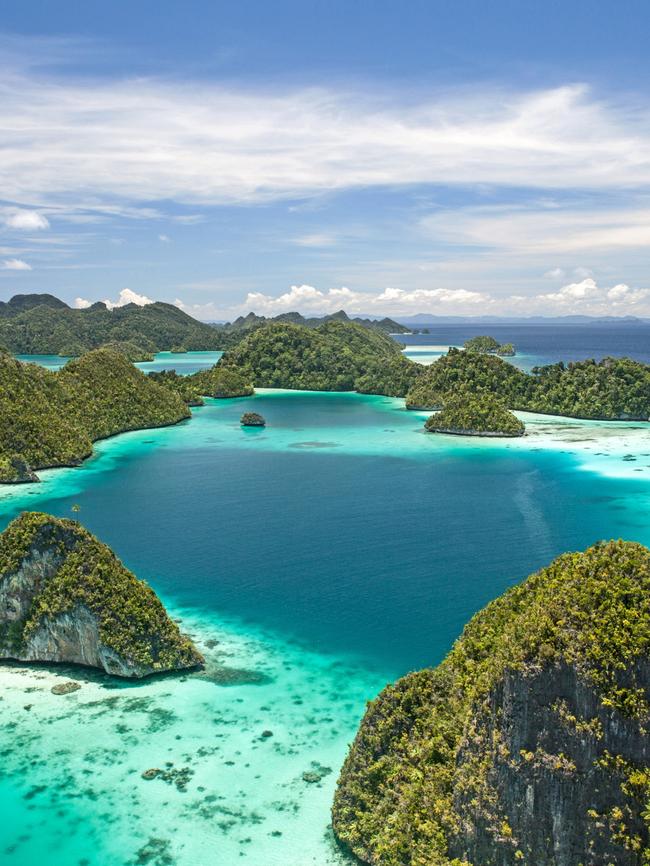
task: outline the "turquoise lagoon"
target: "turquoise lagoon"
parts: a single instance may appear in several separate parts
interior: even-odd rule
[[[438,662],[472,613],[512,584],[562,551],[582,548],[600,538],[618,536],[650,543],[650,437],[648,425],[574,421],[527,415],[528,436],[514,441],[461,440],[422,432],[423,414],[407,412],[401,400],[359,395],[261,391],[255,398],[208,402],[178,427],[127,434],[97,444],[96,455],[79,468],[42,472],[42,485],[0,488],[0,526],[25,507],[67,516],[78,503],[80,520],[109,544],[138,575],[149,580],[208,657],[206,672],[131,684],[77,669],[0,666],[0,748],[2,752],[0,850],[6,866],[111,866],[129,864],[196,866],[326,866],[348,862],[333,843],[327,822],[336,775],[367,701],[388,681],[409,670]],[[265,429],[241,429],[238,420],[244,408],[262,412],[269,424]],[[82,685],[73,695],[55,696],[50,687],[71,678]],[[168,770],[167,781],[141,778],[150,766]]]
[[[201,351],[182,353],[173,353],[167,351],[156,353],[152,362],[137,362],[136,366],[145,372],[156,372],[167,369],[174,369],[180,374],[188,375],[203,369],[207,369],[214,365],[224,353],[220,351]],[[51,370],[57,370],[64,366],[70,358],[57,355],[28,354],[24,355],[18,354],[16,359],[29,363],[34,363]]]

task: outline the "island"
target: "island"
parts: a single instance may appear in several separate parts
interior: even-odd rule
[[[626,358],[606,357],[600,361],[588,360],[535,367],[529,375],[493,354],[464,351],[452,348],[423,371],[406,394],[406,407],[410,409],[438,409],[441,403],[441,396],[461,389],[475,393],[492,393],[502,399],[510,409],[593,420],[636,420],[647,421],[650,417],[650,365]]]
[[[204,660],[189,638],[181,634],[152,589],[128,571],[111,550],[75,521],[36,512],[25,512],[13,521],[0,536],[0,657],[27,662],[73,663],[93,667],[121,677],[140,678],[156,673],[194,668],[202,664]]]
[[[8,302],[0,301],[0,343],[16,354],[55,354],[66,357],[77,357],[90,350],[115,342],[130,342],[152,353],[163,351],[180,352],[204,350],[226,350],[238,344],[254,331],[272,323],[294,324],[308,328],[316,328],[328,322],[354,323],[366,329],[385,334],[409,333],[409,329],[390,319],[351,318],[342,310],[326,316],[306,318],[297,312],[287,312],[271,318],[250,313],[230,323],[207,323],[198,321],[175,305],[158,301],[140,305],[132,303],[110,308],[104,302],[96,302],[83,309],[72,308],[50,293],[16,294]]]
[[[380,330],[365,327],[354,322],[333,320],[313,328],[302,325],[286,323],[270,323],[256,329],[237,345],[225,353],[216,368],[239,371],[257,387],[325,391],[353,391],[391,396],[404,396],[425,368],[404,357],[399,344]]]
[[[219,362],[207,370],[199,371],[187,377],[189,382],[201,395],[216,398],[230,398],[251,396],[255,393],[248,370],[240,370],[225,366]]]
[[[428,864],[435,866],[537,866],[541,864],[608,864],[641,866],[650,844],[646,805],[650,798],[650,739],[648,733],[650,678],[650,551],[636,542],[612,541],[599,543],[582,553],[567,553],[497,599],[473,617],[447,657],[438,667],[408,674],[370,703],[342,770],[333,804],[333,829],[339,841],[363,863],[381,866]]]
[[[448,394],[442,400],[442,409],[429,417],[425,423],[425,429],[430,432],[479,437],[518,437],[524,434],[525,426],[506,406],[504,402],[494,394],[464,392]]]
[[[265,427],[266,421],[264,417],[258,413],[254,412],[246,412],[241,416],[240,423],[242,426],[253,427]]]
[[[501,356],[513,356],[517,353],[512,343],[501,344],[494,338],[490,336],[483,335],[476,336],[465,341],[463,348],[469,352],[474,352],[482,354],[495,354]]]
[[[211,325],[196,320],[174,305],[160,302],[150,303],[142,306],[132,303],[110,309],[100,301],[84,309],[73,309],[59,299],[49,294],[14,295],[8,302],[0,302],[0,343],[16,354],[55,354],[75,357],[109,343],[132,343],[150,353],[182,347],[188,350],[219,350],[222,342],[217,329]]]
[[[158,427],[177,423],[191,416],[187,405],[178,394],[150,379],[135,367],[122,353],[99,348],[53,372],[34,364],[23,363],[4,353],[0,354],[0,483],[15,483],[38,480],[34,472],[41,468],[77,465],[92,453],[92,442],[126,431]]]

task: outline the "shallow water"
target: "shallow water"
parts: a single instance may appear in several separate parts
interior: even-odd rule
[[[187,375],[212,366],[219,360],[223,353],[219,351],[201,351],[182,353],[162,352],[156,353],[153,362],[140,362],[135,365],[145,372],[161,371],[167,369],[174,369],[180,374]],[[59,370],[70,358],[56,355],[29,354],[16,356],[19,360],[29,363],[35,363],[50,370]]]
[[[406,412],[400,400],[372,396],[264,391],[253,398],[209,402],[178,427],[131,433],[97,444],[97,455],[77,469],[44,471],[42,485],[0,488],[0,527],[24,507],[70,516],[72,505],[80,505],[79,520],[106,541],[139,576],[148,579],[210,657],[208,673],[128,685],[77,671],[1,667],[0,742],[3,758],[0,792],[10,818],[0,825],[0,851],[7,866],[129,863],[318,866],[343,862],[328,832],[329,808],[336,775],[368,698],[400,673],[439,661],[474,610],[563,550],[582,548],[600,538],[619,536],[650,543],[650,425],[581,422],[526,415],[529,436],[513,441],[465,440],[422,432],[423,413]],[[241,429],[238,419],[245,408],[262,412],[269,424],[265,429]],[[72,677],[82,682],[82,689],[65,697],[50,694],[52,683]],[[168,771],[168,780],[140,778],[152,766]],[[302,773],[315,773],[321,781],[305,781]],[[176,785],[187,771],[186,790]]]

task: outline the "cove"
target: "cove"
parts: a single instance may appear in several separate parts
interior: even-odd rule
[[[619,537],[650,543],[648,427],[533,419],[525,443],[473,443],[421,433],[422,415],[404,411],[402,401],[348,394],[263,393],[245,400],[209,401],[178,427],[127,434],[98,444],[97,455],[79,468],[44,472],[44,484],[0,491],[1,526],[26,507],[72,517],[72,505],[80,505],[78,518],[156,589],[210,659],[207,673],[130,685],[82,671],[1,667],[0,744],[3,756],[2,795],[11,805],[11,819],[0,830],[0,850],[8,866],[30,866],[48,859],[64,864],[152,863],[301,866],[346,863],[328,833],[329,808],[336,775],[366,702],[389,680],[409,670],[439,662],[469,617],[489,600],[562,551],[583,548],[600,538]],[[168,781],[142,779],[144,770],[170,765],[169,770],[191,770],[185,791]],[[244,409],[258,411],[269,421],[265,430],[242,430],[238,420]],[[77,677],[83,688],[68,697],[51,695],[52,684]]]

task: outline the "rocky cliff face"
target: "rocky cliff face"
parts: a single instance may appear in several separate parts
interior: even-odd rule
[[[646,862],[642,854],[648,843],[648,827],[642,815],[646,787],[645,769],[650,765],[650,741],[643,722],[604,706],[597,692],[567,664],[507,674],[472,718],[459,747],[456,764],[453,805],[459,820],[458,830],[450,835],[449,851],[462,861],[485,866],[515,866],[521,862],[541,866],[576,866],[580,864],[611,864],[633,866]],[[638,682],[647,692],[650,687],[647,663],[638,669]],[[644,773],[640,787],[630,783],[630,775]]]
[[[73,521],[57,519],[45,514],[25,513],[15,520],[0,537],[0,657],[29,661],[76,663],[100,668],[111,674],[127,677],[141,677],[152,673],[194,667],[203,660],[192,644],[169,618],[155,593],[126,569],[108,548]]]
[[[614,542],[595,546],[582,554],[565,555],[487,607],[471,621],[447,658],[437,669],[411,674],[386,689],[369,707],[341,774],[333,811],[333,825],[339,840],[365,863],[398,866],[644,866],[650,862],[650,551],[636,544]]]

